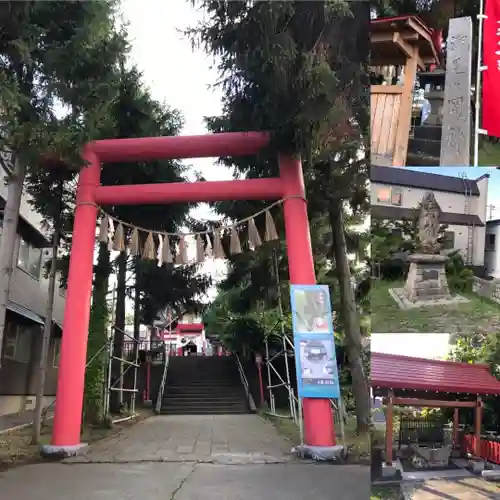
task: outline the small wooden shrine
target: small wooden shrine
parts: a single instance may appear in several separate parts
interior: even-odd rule
[[[416,408],[454,408],[452,443],[453,448],[458,448],[460,444],[458,436],[459,410],[467,408],[474,410],[474,448],[470,451],[477,457],[481,457],[481,432],[483,413],[482,397],[489,395],[500,396],[500,381],[490,374],[488,365],[435,360],[371,352],[371,384],[374,397],[383,397],[386,408],[386,464],[390,466],[393,462],[393,426],[394,406],[404,406]]]
[[[426,70],[429,66],[439,64],[440,60],[440,33],[429,28],[416,16],[401,16],[397,17],[375,19],[371,21],[370,45],[372,73],[387,81],[371,86],[371,164],[381,166],[405,166],[411,123],[414,87],[418,70]],[[402,68],[399,78],[397,68]],[[388,77],[393,81],[387,82]]]

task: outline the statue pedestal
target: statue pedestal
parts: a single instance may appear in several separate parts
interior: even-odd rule
[[[446,277],[445,264],[448,259],[448,256],[428,254],[414,254],[409,256],[410,266],[404,290],[407,299],[411,302],[423,301],[448,300],[452,298],[449,291]]]

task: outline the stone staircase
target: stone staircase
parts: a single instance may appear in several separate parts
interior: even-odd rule
[[[181,415],[196,414],[200,415],[223,414],[245,414],[250,413],[248,400],[238,372],[236,359],[231,356],[224,357],[210,356],[195,356],[175,357],[170,358],[165,387],[161,407],[160,414],[172,414]]]
[[[424,125],[414,127],[414,136],[409,139],[406,166],[439,166],[440,162],[441,139],[442,133],[442,126]]]

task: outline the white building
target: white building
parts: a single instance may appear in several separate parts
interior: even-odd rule
[[[485,265],[487,274],[495,278],[500,279],[500,254],[499,250],[500,234],[500,219],[488,220],[486,226],[485,258]]]
[[[45,272],[45,265],[51,257],[51,241],[43,229],[42,218],[29,204],[29,197],[26,192],[22,195],[14,254],[12,278],[10,282],[0,372],[0,415],[16,413],[34,409],[39,354],[41,349],[49,285],[49,281]],[[53,329],[49,348],[45,389],[45,404],[50,404],[55,399],[60,346],[65,300],[65,289],[57,287],[54,297],[53,312]],[[0,240],[2,236],[3,212],[7,197],[7,187],[5,183],[5,171],[0,166]]]
[[[371,166],[371,219],[395,221],[406,219],[412,219],[417,216],[419,203],[427,192],[432,191],[440,208],[440,223],[447,226],[445,251],[460,250],[467,264],[484,271],[485,240],[487,213],[487,198],[489,175],[485,174],[475,179],[469,179],[465,176],[457,177],[393,167],[381,167]],[[447,168],[443,167],[443,173]]]

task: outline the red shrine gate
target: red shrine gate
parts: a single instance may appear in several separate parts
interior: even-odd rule
[[[274,178],[205,182],[110,186],[100,186],[101,163],[146,161],[156,159],[172,159],[255,155],[269,144],[270,137],[268,133],[249,132],[245,133],[227,133],[199,136],[99,140],[84,146],[82,156],[87,164],[80,172],[76,200],[75,216],[61,348],[55,414],[50,453],[74,454],[81,446],[80,438],[86,358],[93,275],[93,258],[95,245],[98,205],[120,205],[165,204],[230,200],[283,200],[290,279],[291,284],[315,284],[315,278],[301,160],[284,155],[279,157],[280,177]],[[329,448],[336,444],[331,404],[328,399],[305,399],[303,405],[305,445]]]

